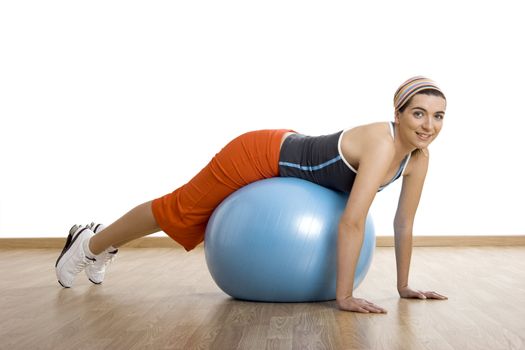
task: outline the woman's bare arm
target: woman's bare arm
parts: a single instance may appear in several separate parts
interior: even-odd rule
[[[397,288],[401,297],[406,298],[417,298],[424,299],[428,298],[439,299],[446,299],[446,297],[434,292],[429,292],[421,291],[410,288],[408,283],[412,249],[412,242],[414,218],[418,207],[428,167],[429,161],[428,150],[425,155],[423,152],[418,152],[412,157],[409,169],[404,177],[397,210],[394,221],[395,245],[395,249],[397,273]]]
[[[372,140],[366,152],[361,157],[357,174],[347,204],[340,221],[338,239],[338,264],[336,297],[339,308],[343,310],[362,312],[386,312],[385,310],[363,299],[353,298],[353,285],[356,267],[363,240],[366,218],[371,204],[386,174],[394,156],[395,151],[391,143],[380,140]]]

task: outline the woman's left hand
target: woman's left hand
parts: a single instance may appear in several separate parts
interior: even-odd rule
[[[444,300],[449,299],[445,296],[437,293],[433,291],[424,291],[412,289],[410,287],[406,286],[398,290],[399,294],[401,298],[406,298],[427,299],[433,299]]]

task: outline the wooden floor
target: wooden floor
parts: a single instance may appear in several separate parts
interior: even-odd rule
[[[55,280],[54,265],[58,250],[0,250],[0,349],[462,349],[525,349],[525,247],[472,247],[438,248],[418,247],[414,249],[411,279],[412,286],[437,291],[450,297],[447,301],[406,300],[398,298],[395,287],[395,262],[393,248],[377,248],[372,266],[365,280],[356,292],[357,296],[365,297],[388,309],[387,315],[366,315],[338,311],[333,302],[285,304],[255,303],[232,300],[215,285],[207,270],[202,249],[187,253],[179,249],[123,249],[112,266],[103,285],[93,285],[81,274],[72,289],[62,289]]]

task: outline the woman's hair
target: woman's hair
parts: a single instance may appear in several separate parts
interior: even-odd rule
[[[432,89],[426,89],[418,92],[411,96],[402,106],[396,110],[402,113],[403,113],[406,108],[410,103],[413,97],[420,94],[440,97],[446,100],[445,96],[444,95],[441,91]]]
[[[402,84],[396,91],[394,97],[394,108],[396,112],[398,111],[403,112],[406,107],[409,103],[412,97],[420,93],[428,95],[433,95],[442,97],[446,100],[444,93],[442,91],[433,80],[422,76],[416,76],[409,79]]]

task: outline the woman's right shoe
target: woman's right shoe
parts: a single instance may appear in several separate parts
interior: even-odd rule
[[[65,288],[73,287],[74,279],[78,273],[95,262],[96,260],[94,256],[90,256],[86,254],[85,249],[89,243],[89,239],[95,234],[91,230],[84,226],[74,225],[70,230],[64,247],[56,262],[55,267],[56,275],[59,283]]]
[[[94,263],[86,267],[85,272],[88,278],[92,283],[97,284],[101,284],[105,277],[106,270],[109,264],[115,259],[118,249],[109,248],[100,254],[95,256],[96,260]],[[106,228],[103,224],[96,224],[93,222],[87,226],[91,230],[96,234]]]

